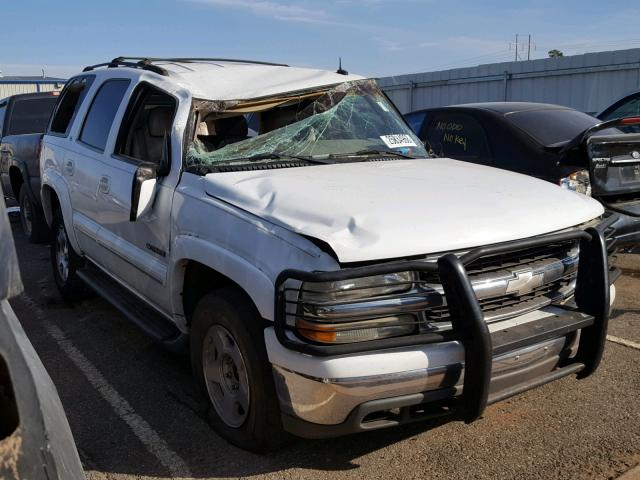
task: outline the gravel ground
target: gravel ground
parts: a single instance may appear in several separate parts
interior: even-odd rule
[[[198,478],[235,478],[240,477],[314,479],[354,478],[551,479],[614,479],[640,462],[640,350],[608,342],[604,361],[595,375],[580,382],[570,377],[489,407],[483,419],[473,424],[417,425],[326,441],[296,441],[281,451],[267,456],[253,455],[229,445],[211,430],[204,419],[205,404],[192,383],[188,360],[168,353],[155,346],[102,299],[93,298],[71,306],[61,303],[53,284],[47,246],[29,245],[14,223],[14,230],[26,292],[11,303],[59,391],[89,480],[118,479]],[[640,343],[640,262],[637,255],[622,255],[618,261],[625,273],[618,283],[618,294],[611,324],[612,335]]]

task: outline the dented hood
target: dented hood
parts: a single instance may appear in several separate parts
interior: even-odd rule
[[[386,259],[456,250],[530,237],[571,227],[596,218],[604,212],[602,206],[595,200],[534,178],[506,171],[448,159],[422,159],[381,162],[366,162],[256,171],[207,174],[205,187],[207,194],[296,232],[322,240],[331,246],[341,262],[354,262]]]

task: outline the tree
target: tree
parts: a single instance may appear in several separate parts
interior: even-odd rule
[[[563,57],[563,52],[557,49],[553,49],[549,51],[548,54],[550,58],[554,58]]]

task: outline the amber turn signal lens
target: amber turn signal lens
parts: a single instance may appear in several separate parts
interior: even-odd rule
[[[335,323],[328,323],[312,322],[300,318],[296,318],[296,329],[299,335],[314,342],[332,344],[360,342],[406,335],[415,333],[417,327],[415,318],[411,315],[400,315],[369,320]]]

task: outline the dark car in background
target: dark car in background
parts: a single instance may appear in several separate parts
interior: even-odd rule
[[[49,230],[44,217],[40,196],[40,182],[39,159],[41,141],[58,98],[59,91],[16,95],[0,100],[0,180],[6,196],[20,204],[20,217],[24,232],[31,242],[37,243],[49,240]]]
[[[640,134],[626,134],[616,127],[625,127],[640,123],[640,119],[627,119],[602,122],[594,117],[564,106],[519,102],[493,102],[451,106],[421,110],[407,114],[405,118],[433,155],[461,160],[519,172],[549,181],[576,192],[592,196],[602,202],[609,214],[618,213],[619,217],[608,234],[610,252],[619,247],[628,247],[640,244]]]
[[[597,116],[600,120],[607,121],[621,118],[640,117],[640,90],[628,94],[605,109],[600,113]],[[619,127],[622,132],[629,133],[640,133],[640,124]]]

